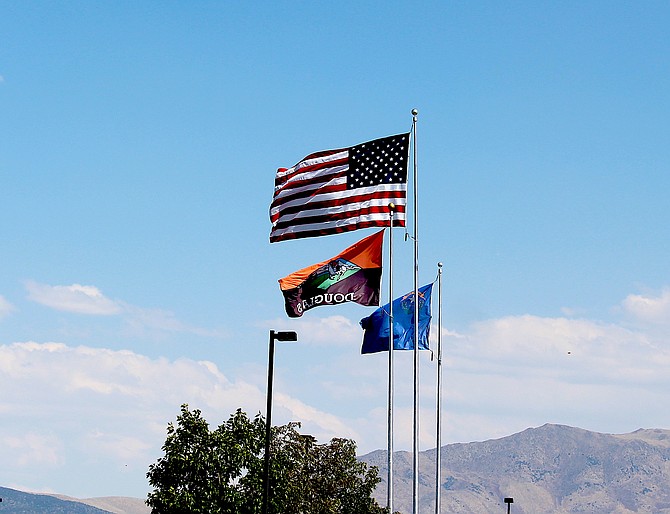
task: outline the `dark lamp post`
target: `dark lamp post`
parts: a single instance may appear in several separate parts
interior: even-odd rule
[[[507,505],[507,514],[510,514],[511,506],[512,502],[513,504],[514,502],[513,498],[509,497],[505,497],[507,498],[504,498],[504,503],[508,504]]]
[[[293,342],[297,341],[297,333],[293,331],[278,331],[270,330],[269,343],[268,377],[267,394],[266,419],[265,447],[264,462],[264,481],[263,504],[263,514],[268,514],[269,502],[269,491],[270,487],[269,482],[270,448],[271,426],[272,398],[274,358],[274,345],[275,341],[284,342]]]

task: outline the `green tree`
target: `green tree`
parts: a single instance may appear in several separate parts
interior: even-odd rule
[[[153,490],[148,496],[147,503],[155,514],[258,514],[262,513],[265,421],[259,414],[252,420],[239,409],[224,423],[212,431],[199,410],[190,411],[187,405],[182,405],[176,424],[168,423],[166,440],[163,449],[166,454],[148,468],[147,478]],[[356,445],[354,441],[345,439],[332,439],[330,443],[318,444],[314,437],[298,433],[299,423],[290,423],[284,426],[272,427],[269,512],[273,514],[380,514],[386,512],[371,496],[379,480],[376,467],[369,467],[355,458]]]

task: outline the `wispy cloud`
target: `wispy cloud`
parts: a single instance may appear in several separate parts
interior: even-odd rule
[[[43,284],[33,281],[27,281],[25,285],[29,299],[47,307],[63,312],[95,316],[121,316],[127,330],[136,334],[140,333],[146,335],[150,332],[180,332],[189,333],[205,337],[212,337],[221,338],[227,333],[219,329],[210,329],[190,325],[179,320],[174,313],[168,310],[135,306],[120,300],[113,300],[105,296],[97,286],[76,284],[68,285],[53,285]],[[0,318],[3,312],[2,303],[0,298]]]
[[[5,450],[5,455],[13,455],[15,459],[15,463],[20,467],[40,466],[57,467],[63,463],[64,459],[63,444],[58,438],[51,434],[43,434],[32,431],[11,435],[6,435],[0,439]]]
[[[122,304],[124,309],[124,321],[128,329],[137,333],[145,332],[149,330],[155,330],[167,332],[180,332],[189,333],[205,337],[221,338],[227,336],[227,331],[220,329],[211,329],[200,327],[190,325],[179,320],[173,312],[167,310],[154,308],[144,308],[126,304]]]
[[[1,295],[0,296],[0,319],[8,315],[15,310],[15,307]]]
[[[99,289],[93,286],[76,284],[65,286],[53,286],[32,281],[27,281],[26,286],[29,299],[45,306],[61,311],[92,315],[112,315],[119,314],[122,309],[118,303],[105,297]]]
[[[325,345],[329,346],[338,345],[347,345],[361,337],[363,332],[359,324],[354,322],[346,317],[339,315],[335,315],[322,318],[308,317],[292,320],[290,325],[291,329],[299,332],[299,341],[312,345]],[[278,319],[262,324],[269,328],[276,328],[288,325],[285,318],[283,319]]]

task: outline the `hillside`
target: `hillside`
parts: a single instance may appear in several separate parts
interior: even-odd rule
[[[584,512],[595,514],[670,513],[670,430],[639,430],[629,434],[609,435],[558,425],[548,424],[496,440],[448,445],[441,448],[442,502],[441,513],[478,513],[505,512],[503,497],[514,497],[513,514],[562,514]],[[397,452],[394,459],[395,508],[405,514],[412,511],[412,455],[405,452]],[[435,450],[423,451],[420,457],[420,480],[419,489],[421,513],[434,513]],[[362,461],[378,466],[382,480],[376,492],[380,504],[385,505],[386,485],[386,451],[377,451],[361,457]]]
[[[125,497],[108,497],[84,499],[73,498],[61,495],[31,493],[0,487],[0,497],[2,501],[0,505],[0,513],[5,514],[147,514],[151,512],[142,499]]]
[[[49,495],[28,493],[14,490],[8,488],[0,487],[0,498],[2,498],[2,503],[0,503],[0,511],[4,514],[109,514],[109,512],[95,507],[74,501],[66,500]]]
[[[78,502],[95,507],[111,514],[148,514],[152,511],[146,504],[144,499],[128,497],[120,497],[116,496],[112,497],[84,498],[86,499],[72,498],[64,496],[57,496],[60,498]]]

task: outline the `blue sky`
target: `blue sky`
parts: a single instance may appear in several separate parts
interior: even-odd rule
[[[362,453],[385,447],[386,358],[382,355],[360,356],[361,331],[357,322],[372,309],[354,305],[314,309],[299,320],[287,319],[276,279],[330,257],[372,231],[270,244],[268,212],[276,167],[292,165],[312,151],[343,147],[410,129],[412,108],[418,108],[420,281],[433,281],[438,260],[444,262],[445,399],[443,443],[488,439],[550,422],[613,433],[645,428],[670,428],[668,376],[670,313],[670,127],[670,6],[665,2],[385,2],[324,3],[320,2],[26,2],[0,3],[0,411],[1,485],[77,496],[146,495],[146,467],[159,457],[167,423],[177,416],[181,402],[200,409],[214,426],[240,406],[252,414],[264,410],[268,329],[299,331],[299,343],[277,347],[274,422],[302,421],[304,431],[324,440],[337,436],[355,437]],[[397,358],[396,448],[411,449],[411,357]],[[422,448],[434,447],[434,362],[422,357]],[[396,291],[412,288],[412,246],[396,231]]]

